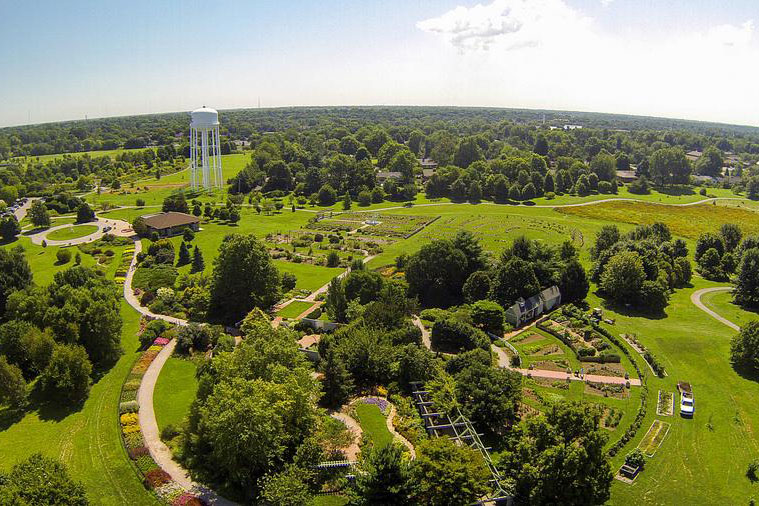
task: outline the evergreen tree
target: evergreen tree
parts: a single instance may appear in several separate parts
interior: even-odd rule
[[[323,399],[325,404],[330,407],[338,407],[345,403],[349,396],[353,388],[353,380],[342,358],[330,349],[327,353],[324,366]]]
[[[193,252],[192,264],[191,269],[191,273],[203,272],[205,268],[204,258],[203,260],[202,252],[198,246],[196,245]],[[181,257],[181,250],[180,255]]]
[[[177,262],[177,266],[181,266],[189,264],[191,260],[189,250],[186,243],[182,242],[180,246],[178,258]]]

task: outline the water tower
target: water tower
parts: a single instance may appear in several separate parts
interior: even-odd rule
[[[190,141],[191,175],[191,188],[196,191],[200,186],[198,171],[202,172],[202,188],[209,190],[214,187],[222,188],[224,183],[222,172],[218,112],[215,110],[204,106],[191,112]],[[211,179],[211,173],[213,173],[213,183]]]

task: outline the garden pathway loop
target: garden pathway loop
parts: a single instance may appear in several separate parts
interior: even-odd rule
[[[162,470],[168,473],[174,481],[203,500],[210,505],[227,506],[233,506],[237,504],[222,497],[209,488],[193,481],[187,470],[173,460],[171,450],[161,441],[154,410],[153,397],[155,386],[161,371],[166,362],[173,352],[176,345],[176,339],[174,339],[164,346],[149,366],[143,377],[138,391],[139,417],[139,422],[146,446],[149,450],[152,457]],[[136,259],[142,248],[140,240],[134,239],[135,249],[132,260],[124,282],[124,297],[131,306],[144,316],[161,319],[177,325],[186,325],[188,321],[172,317],[155,314],[141,306],[131,287],[134,273],[136,269]]]
[[[709,288],[706,288],[695,291],[691,296],[691,301],[700,309],[705,312],[710,316],[718,321],[739,332],[741,330],[739,326],[710,309],[701,301],[701,297],[706,294],[709,293],[721,291],[732,291],[734,287],[713,287]]]

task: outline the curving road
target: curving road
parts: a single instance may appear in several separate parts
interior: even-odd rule
[[[701,301],[701,297],[706,294],[709,293],[724,291],[732,291],[733,287],[713,287],[711,288],[706,288],[695,291],[691,295],[691,300],[693,304],[713,318],[727,326],[737,331],[741,330],[739,326],[710,309]]]

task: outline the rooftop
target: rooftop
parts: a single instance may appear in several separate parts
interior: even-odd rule
[[[181,226],[195,224],[199,223],[199,218],[189,214],[188,214],[173,211],[141,216],[148,227],[149,227],[159,230]]]

